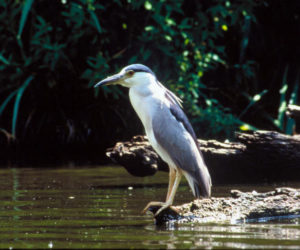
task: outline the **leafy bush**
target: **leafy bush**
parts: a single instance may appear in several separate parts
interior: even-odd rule
[[[251,89],[244,88],[243,83],[255,80],[257,62],[248,57],[246,52],[249,42],[251,24],[256,23],[255,9],[266,3],[252,0],[240,1],[228,1],[221,0],[205,1],[123,0],[105,1],[83,0],[40,1],[26,0],[0,1],[0,40],[2,47],[0,51],[0,98],[0,128],[7,130],[22,141],[36,141],[32,138],[43,137],[50,139],[59,138],[56,142],[64,143],[98,141],[104,148],[122,135],[127,134],[126,128],[130,128],[138,120],[131,121],[132,113],[125,104],[127,96],[122,88],[114,87],[93,90],[92,86],[101,79],[128,64],[139,62],[151,67],[161,81],[184,100],[185,108],[199,135],[207,137],[229,138],[237,128],[248,129],[240,119],[233,114],[234,104],[228,108],[225,96],[233,94],[234,98],[243,95],[254,96]],[[224,90],[216,83],[222,77],[235,74]],[[228,44],[238,45],[238,49],[232,49]],[[242,110],[249,105],[257,104],[250,100]],[[238,55],[232,55],[232,51],[237,51]],[[245,93],[239,93],[243,87]],[[212,84],[209,79],[214,79]]]

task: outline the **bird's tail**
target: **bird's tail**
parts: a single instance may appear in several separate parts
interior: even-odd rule
[[[200,168],[195,175],[191,176],[189,173],[185,172],[184,173],[185,176],[188,181],[189,185],[190,186],[195,197],[199,198],[202,197],[210,197],[211,193],[211,178],[206,166],[203,166],[200,171]]]

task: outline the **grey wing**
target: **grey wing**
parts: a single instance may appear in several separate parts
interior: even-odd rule
[[[210,196],[211,184],[210,175],[204,162],[199,148],[198,147],[193,129],[184,113],[178,105],[172,104],[170,108],[166,106],[161,107],[160,112],[156,112],[153,117],[152,124],[155,138],[162,148],[167,152],[169,156],[176,165],[178,167],[184,171],[193,181],[193,185],[189,182],[193,191],[194,195],[198,197],[202,196],[206,197]]]

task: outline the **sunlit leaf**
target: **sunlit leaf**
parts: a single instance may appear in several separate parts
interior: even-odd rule
[[[207,106],[211,106],[212,105],[212,101],[209,99],[205,100],[205,101],[207,105]]]
[[[279,91],[280,94],[284,95],[286,92],[288,88],[288,84],[287,83],[283,84],[283,85]]]
[[[166,18],[165,20],[167,24],[167,25],[172,26],[176,25],[176,23],[173,19],[169,18]]]
[[[252,102],[256,102],[260,100],[262,96],[266,94],[268,91],[266,90],[264,90],[260,93],[255,95],[252,100],[254,101]]]
[[[249,131],[251,130],[254,131],[258,129],[256,128],[255,127],[250,125],[250,124],[245,123],[243,124],[238,128],[242,131]]]
[[[165,39],[168,41],[172,41],[172,37],[168,35],[165,35]]]
[[[151,10],[152,9],[152,5],[151,2],[147,1],[145,1],[144,6],[146,10]]]
[[[228,30],[228,26],[224,24],[220,27],[222,27],[222,30],[227,31]]]
[[[151,31],[155,28],[152,26],[146,26],[145,29],[145,31]]]

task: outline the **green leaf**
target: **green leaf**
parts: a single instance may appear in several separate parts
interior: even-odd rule
[[[0,53],[0,61],[7,65],[9,65],[10,64],[8,60],[6,58],[2,56],[2,53]]]
[[[145,31],[151,31],[155,29],[153,26],[147,26],[143,29],[145,29]]]
[[[28,15],[29,12],[31,8],[31,6],[33,2],[33,0],[25,0],[25,3],[22,10],[22,13],[19,26],[18,34],[17,36],[19,40],[21,37],[22,32],[26,22]]]
[[[16,95],[18,90],[16,90],[14,91],[7,96],[7,97],[3,102],[0,107],[0,116],[1,116],[3,112],[5,109],[5,108],[11,99]]]
[[[148,10],[152,10],[152,6],[151,2],[147,1],[145,1],[144,6],[145,9]]]
[[[262,96],[268,92],[267,90],[263,90],[261,93],[257,94],[253,97],[253,102],[256,102],[260,100]]]
[[[89,11],[90,14],[92,19],[93,20],[97,30],[99,33],[102,33],[102,29],[99,22],[98,18],[94,11]]]
[[[34,77],[33,76],[29,76],[25,81],[22,86],[18,89],[16,94],[16,98],[13,111],[12,128],[12,134],[15,138],[16,136],[16,128],[18,113],[21,99],[23,94],[25,90],[28,86],[31,81],[32,81]]]

